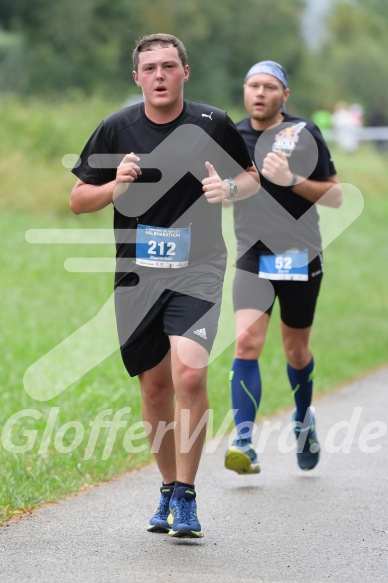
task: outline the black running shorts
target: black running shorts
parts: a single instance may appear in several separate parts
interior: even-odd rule
[[[170,349],[169,335],[174,335],[189,338],[200,344],[210,353],[217,331],[222,294],[223,278],[209,273],[197,274],[150,281],[145,284],[132,287],[121,287],[115,289],[115,307],[121,354],[125,366],[130,376],[135,376],[154,367],[161,362]]]
[[[257,309],[270,315],[276,298],[279,302],[281,319],[284,324],[293,328],[306,328],[312,325],[323,273],[323,262],[321,253],[309,263],[309,276],[307,281],[271,280],[262,279],[258,277],[259,254],[251,250],[237,261],[237,267],[233,285],[233,296],[234,310],[247,309]]]

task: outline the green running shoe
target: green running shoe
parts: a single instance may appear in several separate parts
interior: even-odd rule
[[[225,454],[225,467],[230,470],[232,470],[241,475],[244,474],[256,474],[260,473],[260,467],[254,447],[248,439],[243,438],[239,435],[234,441],[232,445]]]

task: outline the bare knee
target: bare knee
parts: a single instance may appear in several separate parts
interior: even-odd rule
[[[254,333],[248,328],[241,333],[238,337],[236,341],[235,356],[236,358],[254,360],[258,359],[262,350],[264,339],[259,335]]]
[[[312,355],[310,348],[305,346],[297,345],[293,345],[295,346],[285,347],[285,354],[287,361],[291,367],[298,370],[302,369],[310,363]]]
[[[140,381],[140,384],[143,401],[150,407],[157,409],[161,408],[169,399],[173,399],[174,393],[172,382],[168,383],[155,381],[151,382],[144,382]]]
[[[194,368],[182,364],[177,371],[175,371],[174,378],[175,393],[178,399],[189,399],[198,398],[199,394],[206,394],[206,369]]]

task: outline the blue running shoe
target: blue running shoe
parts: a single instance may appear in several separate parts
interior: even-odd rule
[[[225,458],[225,467],[236,472],[241,475],[244,474],[256,474],[260,473],[260,467],[254,447],[249,440],[238,435],[229,449],[226,453]]]
[[[168,522],[171,528],[168,535],[178,538],[200,538],[204,536],[197,515],[196,495],[194,491],[188,488],[180,487],[176,489],[174,494],[170,501],[170,514],[168,518]]]
[[[319,463],[320,449],[320,445],[317,438],[315,427],[315,418],[313,415],[309,427],[303,428],[296,426],[295,413],[293,414],[294,431],[297,441],[297,460],[299,467],[303,470],[311,470]]]
[[[170,526],[167,520],[170,512],[169,507],[171,498],[174,490],[174,486],[162,486],[160,489],[160,493],[161,493],[159,505],[154,516],[150,519],[147,529],[150,532],[161,533],[168,533],[170,530]]]

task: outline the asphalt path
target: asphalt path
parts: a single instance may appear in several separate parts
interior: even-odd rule
[[[208,443],[202,459],[197,481],[198,513],[205,536],[199,540],[171,539],[168,535],[147,533],[146,526],[158,502],[159,474],[154,464],[113,481],[90,489],[55,505],[49,505],[0,529],[0,583],[140,582],[204,583],[287,582],[382,583],[388,580],[388,368],[383,368],[315,401],[318,434],[322,447],[321,462],[312,472],[303,472],[297,467],[295,450],[291,450],[292,439],[288,432],[291,410],[260,423],[254,441],[259,444],[262,471],[260,475],[240,476],[223,468],[223,462],[228,436]]]

